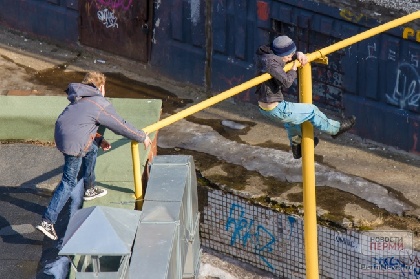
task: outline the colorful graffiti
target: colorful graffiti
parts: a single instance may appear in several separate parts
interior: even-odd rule
[[[249,244],[252,246],[256,253],[260,258],[270,269],[275,269],[271,264],[263,255],[264,252],[270,252],[273,250],[272,246],[276,241],[274,235],[268,230],[263,226],[259,224],[254,224],[255,221],[252,219],[248,220],[245,216],[245,211],[243,207],[237,204],[232,204],[230,209],[225,228],[226,232],[233,228],[233,232],[231,238],[230,245],[235,245],[237,241],[241,241],[244,248]],[[238,217],[237,211],[239,211],[239,215]]]

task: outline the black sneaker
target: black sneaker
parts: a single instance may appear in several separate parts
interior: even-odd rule
[[[302,156],[301,147],[301,143],[297,143],[299,144],[292,144],[291,148],[294,159],[300,159]],[[314,147],[316,147],[317,146],[319,142],[319,138],[318,137],[314,137]]]
[[[340,127],[338,133],[334,135],[332,135],[332,138],[336,139],[338,136],[345,132],[349,130],[354,126],[356,121],[356,117],[353,115],[345,119],[340,122]]]
[[[94,187],[85,191],[84,196],[84,200],[88,201],[100,197],[104,196],[107,194],[107,190],[106,189],[102,189],[95,187]]]
[[[54,229],[54,228],[53,224],[47,221],[43,220],[40,225],[39,225],[35,227],[42,232],[48,237],[53,240],[57,240],[58,238]]]

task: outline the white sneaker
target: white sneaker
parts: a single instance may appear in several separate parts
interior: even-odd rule
[[[84,200],[88,201],[100,197],[104,196],[107,194],[107,190],[105,189],[97,188],[96,186],[85,191],[84,196]]]
[[[53,240],[57,240],[58,238],[55,231],[53,224],[47,221],[43,220],[40,225],[36,226],[36,228],[42,232],[48,237]]]

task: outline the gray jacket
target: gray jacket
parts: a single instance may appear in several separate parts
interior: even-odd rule
[[[297,77],[297,72],[293,70],[288,71],[287,73],[283,70],[285,65],[281,58],[273,53],[269,45],[266,45],[259,47],[256,53],[256,62],[257,74],[260,75],[264,73],[269,73],[272,77],[272,78],[258,85],[255,93],[258,95],[258,101],[266,103],[279,102],[284,101],[283,91],[291,86]]]
[[[101,93],[95,86],[78,83],[71,83],[66,90],[70,103],[59,116],[56,122],[54,135],[57,148],[64,154],[76,156],[83,156],[89,148],[95,139],[98,128],[101,125],[109,129],[117,134],[138,142],[144,142],[146,135],[143,131],[139,130],[119,116],[112,105]]]

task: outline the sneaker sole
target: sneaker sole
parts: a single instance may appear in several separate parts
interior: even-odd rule
[[[89,201],[94,199],[97,198],[105,196],[107,194],[107,190],[104,189],[103,192],[97,195],[90,197],[86,197],[82,198],[86,201]]]
[[[53,235],[44,229],[44,227],[43,227],[39,225],[40,226],[36,226],[36,228],[44,234],[44,235],[53,240],[57,240],[58,238],[58,237]]]

